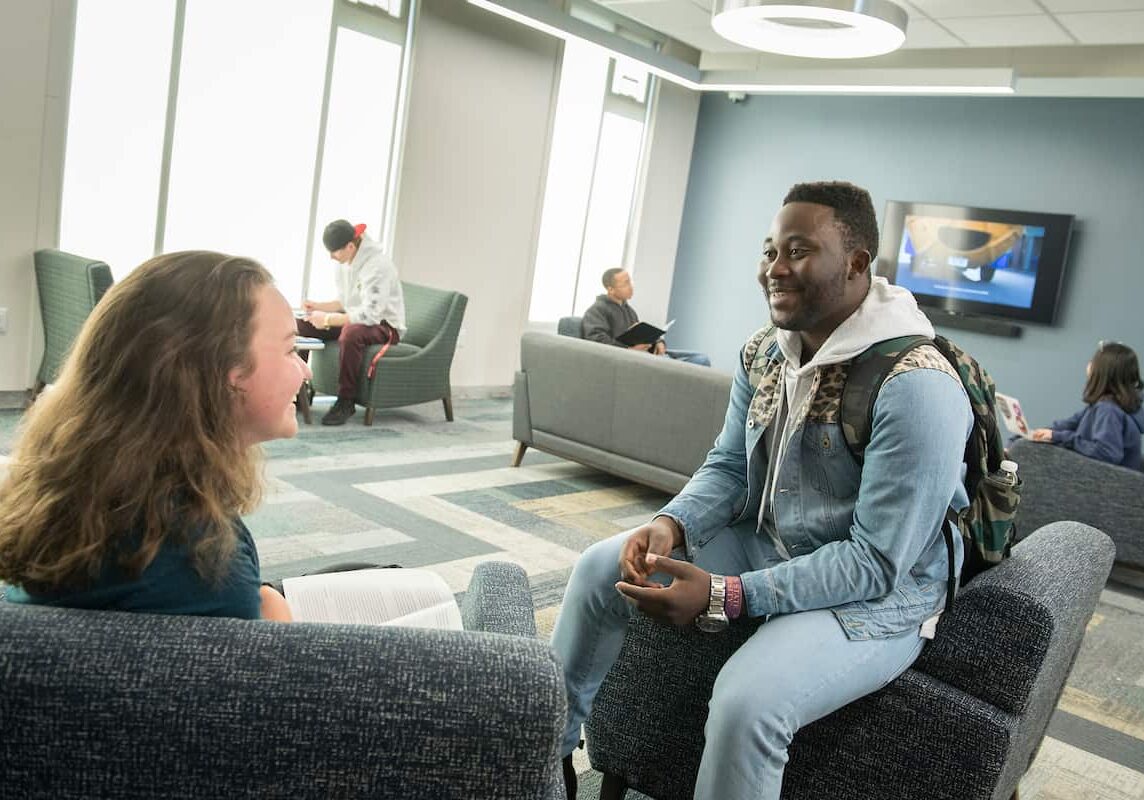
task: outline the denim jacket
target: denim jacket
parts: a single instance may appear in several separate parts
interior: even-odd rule
[[[887,636],[915,628],[942,609],[948,580],[946,549],[941,529],[947,508],[961,509],[969,503],[962,483],[963,454],[973,417],[961,382],[933,347],[920,347],[902,360],[877,393],[870,441],[861,467],[847,448],[838,412],[847,364],[819,367],[809,403],[791,411],[792,438],[780,466],[771,509],[778,535],[791,558],[775,566],[741,575],[747,613],[754,617],[830,607],[851,640]],[[723,428],[707,458],[684,489],[659,512],[676,520],[683,528],[689,554],[730,526],[756,528],[768,466],[763,434],[774,420],[774,395],[782,389],[781,369],[784,357],[778,345],[772,345],[755,360],[765,374],[754,391],[743,362],[736,369]],[[955,569],[959,569],[962,555],[960,536],[955,536]]]

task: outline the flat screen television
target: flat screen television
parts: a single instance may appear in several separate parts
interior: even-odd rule
[[[880,242],[877,273],[912,292],[920,306],[954,313],[1049,324],[1054,322],[1074,216],[1069,215],[894,201],[887,202]]]

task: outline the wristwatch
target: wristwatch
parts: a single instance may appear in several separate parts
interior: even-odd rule
[[[706,612],[698,616],[695,621],[696,626],[702,631],[709,633],[719,633],[728,627],[729,621],[725,611],[726,583],[725,576],[712,574],[710,582],[710,591],[709,604]]]

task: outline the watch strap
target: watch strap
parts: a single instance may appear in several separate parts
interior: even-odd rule
[[[726,576],[711,574],[710,587],[709,604],[707,614],[711,616],[725,616],[726,590]]]

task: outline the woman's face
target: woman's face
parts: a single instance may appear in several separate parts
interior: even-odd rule
[[[240,390],[237,413],[240,433],[246,446],[279,438],[291,438],[298,432],[294,401],[303,381],[310,378],[311,371],[294,350],[296,330],[295,318],[288,302],[274,286],[266,285],[257,290],[249,356],[251,367],[246,373],[241,367],[231,370],[230,383]]]

